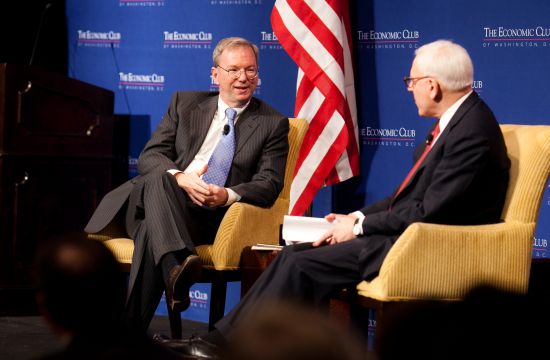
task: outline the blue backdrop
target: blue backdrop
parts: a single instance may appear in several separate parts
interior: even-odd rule
[[[412,98],[405,88],[401,78],[408,73],[414,50],[423,44],[441,38],[454,40],[468,49],[475,64],[474,88],[491,107],[501,123],[550,124],[550,17],[550,2],[539,0],[457,0],[450,2],[435,0],[365,0],[350,1],[361,150],[361,176],[320,192],[313,205],[313,215],[321,216],[330,211],[350,211],[387,195],[399,184],[409,170],[414,147],[423,140],[432,120],[419,118]],[[152,1],[128,0],[67,0],[69,47],[69,76],[115,91],[115,113],[132,115],[130,170],[135,173],[135,161],[143,145],[157,125],[167,108],[171,94],[177,90],[217,90],[210,76],[212,50],[220,39],[229,36],[243,36],[260,46],[260,83],[255,94],[289,116],[293,116],[296,73],[296,67],[281,47],[271,29],[270,18],[274,0],[174,0]],[[550,257],[548,252],[550,200],[550,188],[547,186],[533,243],[533,257]],[[196,320],[207,321],[208,286],[197,285],[192,308],[184,315]],[[238,284],[235,284],[229,301],[230,305],[238,301]]]

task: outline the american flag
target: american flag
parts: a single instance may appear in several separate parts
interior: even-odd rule
[[[359,174],[359,156],[358,133],[354,80],[352,63],[349,12],[347,0],[277,0],[272,11],[271,20],[273,30],[283,48],[298,66],[296,98],[294,116],[308,120],[309,127],[299,152],[290,194],[290,215],[302,215],[308,208],[320,187],[343,181]]]

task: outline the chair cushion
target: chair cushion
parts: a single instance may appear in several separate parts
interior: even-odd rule
[[[115,238],[104,241],[104,243],[109,250],[113,253],[118,262],[125,264],[132,264],[132,258],[134,247],[134,243],[132,239],[126,238]]]
[[[507,223],[473,226],[457,226],[416,223],[409,226],[393,246],[383,263],[378,276],[370,282],[364,281],[358,285],[357,290],[360,295],[382,301],[393,301],[422,299],[455,300],[463,297],[471,288],[483,284],[489,284],[502,290],[519,293],[526,293],[530,268],[532,235],[536,224]]]

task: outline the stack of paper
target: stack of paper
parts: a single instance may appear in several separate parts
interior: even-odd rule
[[[284,247],[280,245],[265,244],[259,243],[257,244],[252,246],[251,249],[252,250],[269,250],[271,251],[276,250],[280,250]]]
[[[284,218],[282,236],[287,245],[302,242],[313,242],[317,240],[332,227],[334,223],[329,222],[323,218],[298,216],[285,216]]]

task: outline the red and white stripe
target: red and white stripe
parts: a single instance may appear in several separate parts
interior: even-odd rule
[[[272,27],[281,45],[298,66],[296,99],[294,116],[308,120],[309,127],[300,150],[291,187],[289,215],[302,215],[308,208],[318,190],[323,186],[333,184],[350,178],[359,174],[359,156],[358,131],[352,60],[348,0],[276,0],[271,16]]]

